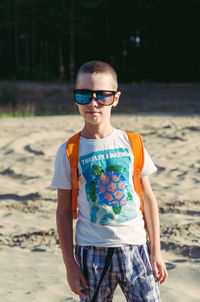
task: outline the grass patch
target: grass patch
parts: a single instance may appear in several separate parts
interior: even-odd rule
[[[49,116],[58,115],[76,114],[78,111],[77,107],[72,101],[72,95],[71,89],[65,89],[61,86],[51,87],[51,84],[42,86],[42,84],[33,85],[33,83],[29,83],[26,87],[26,83],[22,83],[21,87],[15,83],[11,82],[12,83],[4,83],[0,88],[0,118],[17,117]]]
[[[0,113],[0,118],[8,118],[19,117],[17,118],[22,117],[33,117],[36,115],[29,113],[13,112],[9,113]]]
[[[14,104],[10,103],[6,105],[1,105],[0,108],[0,116],[1,118],[12,117],[28,117],[35,116],[35,105],[31,103],[21,104]]]
[[[71,109],[62,105],[58,105],[58,106],[47,104],[45,105],[33,103],[28,103],[28,102],[24,104],[19,104],[15,106],[11,104],[2,106],[0,106],[0,118],[19,117],[24,117],[45,116],[64,115],[73,114],[77,114],[78,111],[77,108],[72,107]]]

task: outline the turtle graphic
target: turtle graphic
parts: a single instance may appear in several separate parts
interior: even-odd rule
[[[130,200],[132,197],[131,193],[128,190],[128,184],[126,179],[124,175],[127,173],[125,168],[119,165],[113,165],[108,167],[105,172],[101,166],[97,165],[92,165],[92,172],[95,177],[95,179],[90,183],[89,192],[92,202],[95,202],[97,199],[97,193],[101,201],[108,205],[112,207],[113,212],[116,214],[120,214],[122,206],[126,204],[127,200]]]

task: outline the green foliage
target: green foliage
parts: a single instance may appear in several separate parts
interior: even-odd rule
[[[48,74],[46,69],[42,66],[36,66],[31,68],[27,68],[27,67],[22,65],[18,65],[16,70],[15,77],[16,80],[20,79],[21,80],[26,80],[39,81],[43,81],[48,79]]]
[[[118,77],[121,82],[146,81],[200,81],[199,55],[200,49],[199,34],[200,20],[199,16],[200,10],[200,0],[195,0],[190,3],[185,0],[154,1],[144,0],[129,0],[122,3],[115,0],[68,0],[35,1],[19,0],[0,0],[0,7],[0,79],[24,79],[42,81],[60,77],[71,81],[80,65],[86,61],[93,59],[99,59],[109,63],[118,71]],[[136,37],[140,38],[140,42],[137,46]]]

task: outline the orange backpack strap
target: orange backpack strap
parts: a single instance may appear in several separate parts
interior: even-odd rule
[[[136,133],[133,133],[127,132],[131,145],[132,150],[134,157],[134,175],[133,173],[134,187],[136,192],[140,198],[141,202],[141,206],[140,208],[143,213],[143,202],[141,197],[142,193],[140,181],[140,175],[142,171],[144,163],[144,151],[142,139],[140,135]]]
[[[78,186],[78,162],[79,148],[79,144],[80,132],[78,132],[70,138],[69,139],[67,143],[66,149],[66,153],[70,163],[71,168],[72,182],[72,214],[74,219],[78,218],[77,217],[77,206]]]
[[[141,212],[142,212],[146,230],[147,232],[147,230],[144,213],[144,206],[142,196],[142,191],[140,179],[140,175],[142,171],[144,164],[144,148],[142,139],[140,135],[136,133],[133,133],[127,132],[131,145],[132,150],[134,157],[134,171],[133,176],[134,188],[140,199],[140,208]],[[148,237],[148,231],[147,233],[147,239]]]

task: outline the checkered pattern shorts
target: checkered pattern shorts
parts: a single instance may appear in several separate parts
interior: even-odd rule
[[[141,301],[156,302],[160,301],[160,296],[158,286],[153,275],[149,259],[149,253],[147,245],[135,246],[130,245],[115,248],[110,264],[101,284],[96,300],[96,302],[111,302],[113,299],[114,292],[118,284],[121,288],[128,302],[137,302]],[[77,261],[79,264],[87,282],[89,289],[85,291],[86,295],[86,298],[79,297],[81,302],[91,302],[91,301],[96,289],[104,267],[108,248],[91,246],[84,247],[82,246],[76,246],[76,250],[75,252]]]

